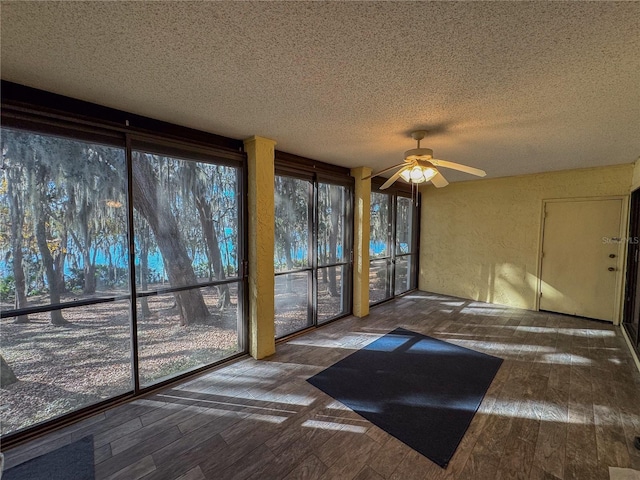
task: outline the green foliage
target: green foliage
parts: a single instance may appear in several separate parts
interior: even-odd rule
[[[8,275],[0,278],[0,300],[4,302],[11,301],[14,297],[15,287],[15,283],[13,275]]]

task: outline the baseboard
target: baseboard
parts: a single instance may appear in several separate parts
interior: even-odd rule
[[[620,326],[620,328],[633,358],[637,368],[640,372],[640,360],[633,346],[624,326]]]

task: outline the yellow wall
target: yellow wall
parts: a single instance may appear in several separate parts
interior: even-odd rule
[[[430,186],[423,188],[422,216],[421,221],[419,290],[535,310],[542,203],[543,199],[589,197],[615,195],[628,195],[634,174],[634,164],[612,166],[455,183],[441,189]]]
[[[355,178],[354,199],[355,203],[354,214],[353,281],[353,314],[358,317],[366,317],[369,313],[369,248],[370,226],[371,177],[372,169],[365,167],[351,168],[351,175]]]
[[[248,207],[249,253],[248,251],[249,273],[248,284],[250,353],[256,360],[275,354],[275,328],[274,319],[275,287],[273,253],[274,249],[275,227],[274,167],[275,141],[257,136],[244,140],[245,149],[247,153],[248,179],[248,190],[247,195]]]

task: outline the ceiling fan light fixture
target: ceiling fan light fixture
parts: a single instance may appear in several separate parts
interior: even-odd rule
[[[416,166],[411,169],[410,173],[411,181],[414,183],[421,183],[425,181],[425,176],[422,168],[418,166]]]
[[[406,182],[411,183],[418,184],[426,182],[433,178],[437,173],[435,169],[428,167],[422,167],[417,165],[411,168],[403,170],[400,175]]]
[[[425,181],[431,180],[432,178],[436,176],[438,172],[434,169],[429,167],[425,168],[423,168],[423,174],[425,178]]]

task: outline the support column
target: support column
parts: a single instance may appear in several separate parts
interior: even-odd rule
[[[365,167],[351,168],[351,174],[355,179],[354,232],[353,287],[353,314],[358,317],[363,317],[369,315],[369,255],[370,219],[371,178],[362,179],[371,175],[372,169]]]
[[[276,141],[262,137],[254,136],[243,141],[248,160],[248,195],[249,297],[250,354],[257,360],[275,353],[274,296],[274,233],[275,229],[274,186],[274,158]]]

